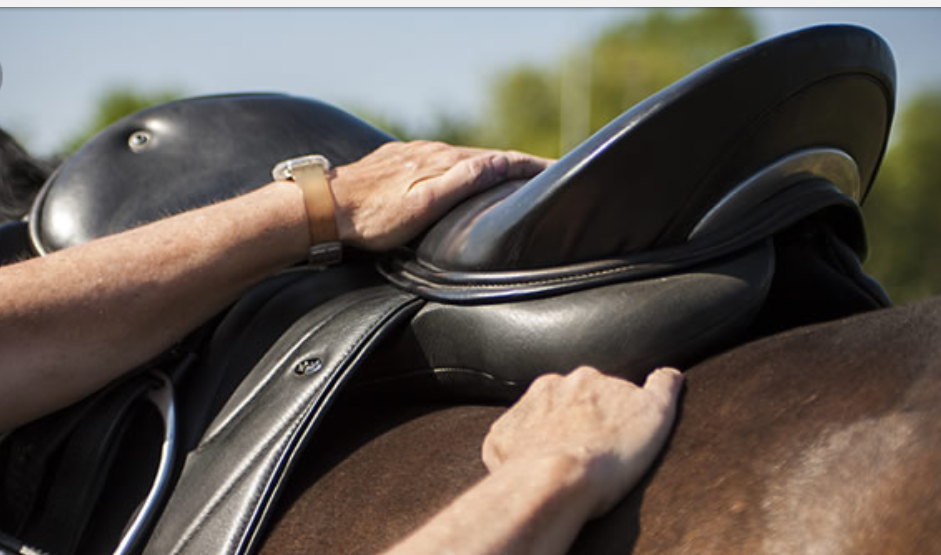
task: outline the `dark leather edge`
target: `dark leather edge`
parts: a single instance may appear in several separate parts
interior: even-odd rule
[[[145,552],[165,554],[172,553],[225,554],[250,552],[295,457],[319,423],[331,401],[382,336],[422,304],[413,296],[382,285],[344,295],[311,311],[293,325],[268,352],[211,426],[199,447],[189,455],[182,475]],[[313,358],[321,359],[324,368],[308,375],[297,375],[294,370],[298,363]]]
[[[736,227],[729,227],[726,232],[696,239],[679,246],[652,250],[624,257],[538,270],[508,272],[464,272],[444,270],[425,263],[409,251],[401,251],[379,261],[377,267],[387,280],[399,287],[429,300],[470,304],[500,301],[510,301],[558,294],[622,281],[637,280],[678,273],[697,264],[740,250],[758,242],[810,215],[825,209],[838,208],[844,215],[836,229],[861,259],[865,259],[867,249],[861,211],[855,201],[826,181],[801,182],[759,205]]]

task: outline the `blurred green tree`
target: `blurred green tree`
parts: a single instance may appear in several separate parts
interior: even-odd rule
[[[64,141],[59,154],[65,157],[75,152],[88,140],[97,133],[119,119],[151,106],[171,101],[183,97],[181,92],[171,89],[167,89],[151,92],[146,92],[127,86],[117,86],[105,91],[97,102],[91,118],[85,126]]]
[[[894,138],[864,209],[869,236],[870,255],[865,268],[885,286],[896,303],[904,303],[941,294],[941,250],[937,242],[941,235],[941,133],[941,90],[929,90],[918,95],[903,110],[894,131]]]
[[[586,48],[572,52],[557,67],[543,68],[528,66],[514,68],[500,75],[494,83],[490,123],[483,131],[485,138],[481,141],[494,146],[518,149],[555,157],[579,143],[635,104],[712,60],[730,51],[754,42],[757,38],[756,26],[750,15],[740,8],[692,10],[652,10],[641,19],[631,19],[615,24],[603,32]]]
[[[348,111],[361,119],[401,140],[406,141],[412,140],[423,137],[416,136],[415,132],[402,120],[384,113],[365,106],[355,104],[344,108]]]
[[[414,137],[429,140],[442,141],[451,144],[483,147],[487,147],[481,132],[481,128],[466,117],[442,112],[436,115],[430,124]]]
[[[352,107],[350,111],[367,122],[403,141],[421,140],[433,140],[446,142],[451,144],[483,146],[480,139],[480,130],[466,117],[440,112],[432,118],[431,122],[421,126],[413,126],[393,117],[379,113],[365,107]]]

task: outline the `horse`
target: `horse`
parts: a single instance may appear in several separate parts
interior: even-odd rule
[[[462,203],[408,248],[372,260],[353,253],[348,263],[322,272],[300,267],[264,281],[156,365],[164,401],[176,391],[180,434],[167,416],[126,437],[121,453],[151,452],[134,442],[162,430],[185,457],[161,459],[154,486],[137,508],[138,497],[106,495],[88,508],[134,516],[132,546],[153,553],[246,553],[255,549],[366,552],[388,546],[483,475],[477,451],[489,424],[537,375],[588,363],[637,382],[654,363],[688,367],[689,385],[673,439],[650,475],[612,515],[587,526],[574,551],[726,550],[746,546],[767,551],[789,551],[796,537],[814,548],[853,522],[822,519],[818,509],[804,511],[791,493],[829,491],[855,502],[826,466],[834,459],[857,469],[862,462],[845,445],[872,431],[865,453],[894,449],[914,461],[930,455],[932,443],[888,444],[893,431],[930,425],[889,409],[932,386],[932,372],[879,374],[869,366],[890,338],[929,361],[932,314],[891,309],[885,293],[859,266],[867,250],[859,205],[866,196],[885,150],[894,104],[894,62],[886,44],[866,29],[838,25],[805,30],[751,46],[715,62],[626,112],[534,180],[504,185]],[[392,137],[331,106],[281,95],[236,95],[182,100],[128,117],[96,136],[47,180],[18,231],[42,255],[243,191],[285,157],[319,151],[339,165],[356,159]],[[98,549],[115,535],[114,523],[105,532],[70,529],[71,544]],[[892,321],[919,320],[926,334],[907,344],[892,333]],[[107,401],[127,385],[140,395],[140,373],[100,396]],[[880,475],[870,499],[881,499],[897,486]],[[847,391],[848,373],[860,373],[874,384]],[[809,516],[816,537],[788,524]],[[859,509],[859,523],[881,516]]]
[[[941,457],[941,298],[790,330],[727,351],[685,370],[686,387],[674,431],[663,454],[640,485],[610,513],[586,526],[570,553],[873,553],[930,553],[941,547],[941,532],[936,525],[941,512],[941,485],[934,479]],[[498,405],[411,405],[392,401],[374,413],[351,401],[326,424],[317,454],[299,462],[260,553],[376,553],[393,545],[486,474],[479,450],[490,424],[506,409]]]

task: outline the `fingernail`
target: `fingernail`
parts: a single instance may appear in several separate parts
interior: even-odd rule
[[[509,167],[509,161],[505,155],[496,155],[491,158],[491,166],[496,178],[500,179],[504,178],[508,175]]]

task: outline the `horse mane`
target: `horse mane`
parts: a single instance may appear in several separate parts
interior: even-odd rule
[[[55,166],[53,162],[37,158],[31,155],[7,132],[0,128],[0,222],[17,219],[25,215],[33,199],[43,184],[52,172]]]

